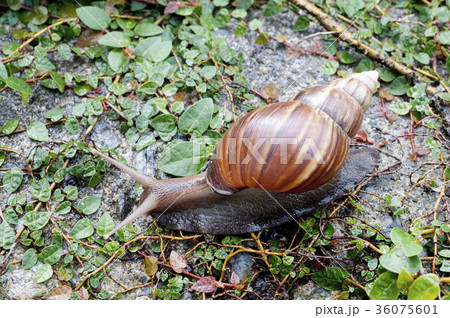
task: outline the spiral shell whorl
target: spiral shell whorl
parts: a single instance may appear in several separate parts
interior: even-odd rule
[[[268,191],[297,193],[307,191],[325,184],[340,168],[348,151],[350,140],[360,127],[364,111],[370,104],[372,94],[375,89],[378,73],[374,71],[351,75],[344,79],[339,79],[321,87],[314,87],[297,94],[291,101],[272,104],[258,109],[242,117],[228,129],[217,146],[207,172],[207,183],[215,191],[221,194],[230,194],[246,188],[260,188]]]

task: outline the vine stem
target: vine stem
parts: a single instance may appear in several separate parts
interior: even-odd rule
[[[6,57],[1,60],[5,60],[9,59],[15,54],[20,51],[27,45],[32,42],[35,38],[39,37],[42,34],[54,27],[60,25],[64,23],[71,22],[76,20],[79,18],[67,18],[69,19],[64,19],[52,24],[36,33],[26,41],[23,43],[15,50]]]

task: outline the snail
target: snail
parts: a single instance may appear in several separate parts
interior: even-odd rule
[[[256,231],[278,225],[312,211],[358,184],[375,166],[378,160],[379,152],[371,147],[349,152],[350,142],[360,127],[364,113],[368,108],[377,85],[378,73],[374,71],[353,74],[333,81],[326,85],[309,88],[295,95],[290,101],[274,103],[257,109],[245,115],[230,126],[217,145],[206,172],[188,177],[160,180],[144,175],[92,148],[91,151],[129,175],[144,187],[139,207],[104,238],[107,238],[139,217],[149,213],[156,215],[159,224],[165,227],[201,233],[222,234],[238,234]]]

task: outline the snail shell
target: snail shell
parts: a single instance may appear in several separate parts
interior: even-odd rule
[[[217,193],[228,195],[246,188],[258,188],[275,192],[300,193],[319,187],[329,181],[342,165],[348,151],[350,142],[360,127],[364,113],[370,104],[372,95],[376,88],[378,73],[373,71],[349,75],[343,79],[338,79],[324,86],[310,88],[295,95],[291,101],[271,104],[256,110],[242,117],[227,130],[217,147],[207,172],[207,183]]]

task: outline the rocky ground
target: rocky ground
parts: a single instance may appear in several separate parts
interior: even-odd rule
[[[380,106],[380,97],[376,94],[363,122],[362,130],[366,132],[370,141],[388,141],[378,167],[381,170],[393,164],[399,159],[403,162],[400,170],[394,174],[380,176],[369,182],[364,188],[367,193],[360,194],[365,209],[360,215],[372,224],[380,224],[387,235],[393,227],[401,227],[407,231],[412,219],[432,210],[438,193],[431,189],[426,192],[418,186],[409,193],[405,203],[410,208],[410,212],[394,219],[386,212],[385,203],[374,195],[383,197],[387,194],[403,197],[411,186],[409,175],[419,166],[420,162],[433,161],[430,155],[422,156],[416,163],[407,156],[412,151],[409,139],[397,137],[409,129],[410,121],[409,116],[399,116],[395,122],[390,123],[383,117],[379,117],[374,110]],[[294,59],[287,59],[285,47],[273,41],[264,47],[254,43],[257,33],[250,30],[245,36],[234,37],[234,29],[236,22],[232,21],[227,27],[216,31],[214,36],[224,38],[231,47],[245,55],[245,66],[243,74],[250,81],[252,88],[259,91],[263,87],[270,84],[275,85],[280,91],[279,101],[285,101],[296,92],[308,87],[324,84],[336,78],[318,72],[317,68],[327,60],[322,57],[308,54],[304,54]],[[0,103],[0,125],[10,118],[20,118],[22,127],[36,120],[42,120],[44,112],[57,106],[61,107],[66,114],[71,114],[72,107],[83,99],[68,91],[62,94],[35,85],[33,95],[24,106],[18,93],[8,90],[2,93]],[[118,132],[119,123],[110,121],[103,114],[91,135],[98,147],[116,149],[120,155],[126,159],[141,172],[159,178],[168,178],[155,167],[164,146],[161,141],[139,152],[132,151],[123,136]],[[102,196],[103,200],[99,215],[109,211],[116,221],[123,219],[136,206],[138,199],[133,182],[127,176],[113,168],[109,168],[100,187],[79,189],[81,195],[88,194]],[[60,284],[56,277],[42,284],[35,284],[34,275],[41,263],[30,270],[22,270],[19,265],[15,265],[14,269],[0,278],[0,287],[6,289],[7,297],[14,299],[22,299],[45,293]],[[290,12],[284,13],[274,18],[262,17],[262,10],[253,10],[247,20],[258,18],[263,22],[264,30],[273,36],[282,35],[287,37],[289,43],[307,49],[313,49],[314,37],[301,41],[303,37],[323,30],[320,26],[312,25],[304,32],[293,32],[292,29],[296,16]],[[115,260],[111,267],[111,274],[128,287],[146,283],[149,279],[141,267],[141,262]],[[305,285],[296,286],[290,293],[290,298],[301,299],[320,299],[331,298],[335,293],[326,291],[311,281]],[[250,277],[257,269],[253,256],[241,253],[234,257],[231,265],[240,278]],[[31,148],[34,144],[25,133],[0,139],[0,145],[8,145],[20,151]],[[89,75],[95,71],[94,66],[86,59],[76,59],[76,64],[57,60],[57,64],[68,70],[75,70],[76,74]],[[49,129],[53,140],[67,141],[72,138],[62,126],[55,126]],[[417,147],[423,147],[431,131],[425,128],[415,130],[418,135],[415,139]],[[149,293],[150,287],[129,292],[126,296],[135,299],[151,299]],[[111,280],[100,287],[111,292],[123,289]],[[16,246],[13,252],[12,261],[21,259],[25,250],[20,246]],[[191,244],[184,242],[172,247],[181,254],[190,248]],[[7,30],[0,38],[0,47],[10,41],[11,29]],[[65,215],[65,221],[70,227],[78,220],[73,216]],[[8,198],[3,191],[0,200],[0,207],[4,207]],[[151,223],[151,219],[137,221],[143,228]],[[336,230],[338,235],[349,229],[337,225]],[[182,299],[196,298],[193,294],[185,292]],[[357,64],[343,68],[353,73]],[[387,108],[401,100],[397,98],[387,104]],[[30,189],[22,187],[21,191],[29,193]],[[416,173],[413,177],[415,181],[420,174]],[[12,163],[3,165],[7,169]],[[74,278],[75,285],[79,282]]]

